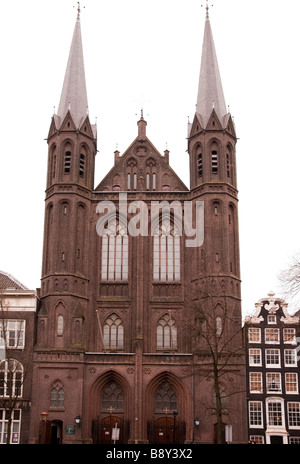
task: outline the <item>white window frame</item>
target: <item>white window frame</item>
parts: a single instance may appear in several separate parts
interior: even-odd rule
[[[267,316],[267,320],[268,324],[276,324],[276,315],[274,314],[269,315]]]
[[[3,394],[0,395],[0,397],[5,398],[9,397],[18,398],[22,398],[23,394],[23,390],[24,370],[23,366],[20,362],[15,359],[4,360],[0,365],[0,384],[1,392],[3,388]],[[20,390],[19,394],[16,394],[18,389]],[[12,382],[11,391],[10,390],[10,386]]]
[[[20,440],[21,415],[22,412],[21,409],[14,409],[12,413],[12,426],[11,431],[10,444],[19,444]],[[6,411],[8,414],[9,410],[1,409],[0,408],[1,413],[0,414],[0,444],[6,444],[7,436],[8,422],[8,418],[6,418]],[[18,418],[15,418],[16,414],[18,415]]]
[[[291,349],[285,349],[284,352],[284,364],[286,367],[290,367],[297,366],[297,353],[295,349],[289,348]],[[291,363],[287,362],[288,360],[289,358],[292,362]]]
[[[278,328],[266,328],[265,331],[265,343],[268,344],[279,344],[280,342],[280,332]],[[271,334],[277,335],[275,336],[271,336]]]
[[[281,373],[279,372],[267,372],[266,375],[266,387],[267,393],[275,394],[282,393],[282,386]]]
[[[249,343],[261,343],[261,329],[256,327],[249,327],[248,330],[248,339]],[[253,339],[254,335],[255,334],[259,335]]]
[[[298,386],[298,373],[294,372],[286,372],[285,375],[285,386],[286,394],[298,394],[299,391]],[[295,385],[295,389],[293,390],[288,390],[287,386],[289,385]],[[294,381],[292,381],[288,378],[290,377],[294,376]]]
[[[261,401],[250,400],[248,405],[249,407],[249,427],[252,428],[262,428],[264,427],[263,420],[263,405]],[[260,418],[260,423],[251,423],[254,421],[254,417],[255,413],[257,418]],[[260,408],[255,411],[253,408],[253,406],[260,406],[258,407]],[[252,410],[251,408],[252,406]]]
[[[279,349],[275,348],[267,348],[265,351],[265,364],[267,368],[280,368],[281,366],[281,354]],[[268,362],[268,359],[273,356],[274,357],[276,356],[278,359],[278,363],[274,363]],[[271,353],[272,352],[274,353]]]
[[[296,329],[294,328],[284,328],[283,331],[283,340],[285,344],[296,344]]]
[[[0,347],[3,347],[7,349],[24,349],[25,345],[25,337],[26,321],[22,319],[7,319],[3,320],[0,320]]]
[[[271,397],[266,399],[266,406],[267,424],[268,428],[276,429],[281,430],[285,428],[284,404],[284,400],[282,398],[278,397]],[[274,422],[276,421],[269,419],[275,419],[275,413],[277,412],[278,415],[278,411],[271,411],[270,406],[272,404],[280,404],[280,409],[281,423],[275,424]],[[273,413],[272,415],[270,414]]]
[[[290,429],[300,429],[300,402],[295,402],[287,402],[287,408],[288,424]],[[294,420],[292,418],[292,414],[297,414],[297,415],[299,419],[299,425],[295,425],[293,424]],[[293,406],[294,408],[294,410],[292,410],[292,408]],[[296,405],[297,407],[296,409],[295,407]]]
[[[262,366],[262,356],[261,349],[259,348],[250,348],[249,351],[249,365],[252,366]],[[257,360],[259,356],[259,362],[255,362],[255,357]]]
[[[250,372],[249,375],[249,388],[251,393],[262,393],[263,391],[263,384],[262,373],[260,372]],[[251,388],[253,384],[260,384],[260,388],[258,389]],[[254,375],[255,376],[257,376],[257,380],[253,380]]]

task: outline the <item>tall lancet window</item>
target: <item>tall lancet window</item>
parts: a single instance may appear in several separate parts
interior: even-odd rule
[[[217,150],[212,150],[211,153],[211,159],[212,173],[218,173],[218,154]]]
[[[105,348],[116,349],[123,349],[124,345],[124,326],[122,320],[115,314],[111,314],[105,321],[103,333],[103,339]]]
[[[180,281],[180,237],[176,226],[171,222],[169,217],[165,217],[154,230],[153,245],[153,277],[154,281]]]
[[[72,159],[71,146],[68,142],[65,146],[64,159],[64,172],[65,174],[69,174],[71,170],[71,161]]]
[[[101,277],[103,281],[128,281],[128,238],[126,226],[121,223],[121,221],[117,221],[116,225],[111,225],[106,234],[102,238],[102,247],[101,270]]]
[[[157,349],[177,349],[177,329],[175,321],[170,312],[160,318],[157,324]]]
[[[157,390],[156,395],[156,411],[159,412],[171,412],[177,410],[177,399],[176,394],[173,387],[167,382],[161,384]]]

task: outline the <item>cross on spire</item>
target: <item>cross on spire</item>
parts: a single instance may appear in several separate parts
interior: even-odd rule
[[[209,16],[209,0],[206,0],[206,17],[208,20]],[[204,5],[201,5],[202,8]],[[212,3],[211,6],[213,6]]]
[[[80,3],[78,0],[77,5],[77,19],[80,19],[80,14],[81,10]],[[85,8],[84,6],[83,8]]]

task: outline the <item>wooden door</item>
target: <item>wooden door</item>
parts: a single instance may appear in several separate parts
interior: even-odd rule
[[[175,418],[166,416],[156,420],[154,428],[154,444],[169,444],[178,443],[178,425]]]
[[[123,442],[124,431],[123,428],[123,421],[120,417],[114,416],[110,416],[106,417],[101,420],[100,429],[100,435],[99,439],[101,444],[122,444]],[[118,435],[118,439],[115,439],[113,435],[113,429],[116,428],[116,425],[119,430]]]

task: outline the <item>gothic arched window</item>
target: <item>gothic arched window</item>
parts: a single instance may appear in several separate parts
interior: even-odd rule
[[[160,318],[157,324],[157,349],[177,349],[177,329],[175,321],[171,314],[169,313]]]
[[[64,407],[64,391],[62,383],[58,380],[53,384],[51,391],[50,406],[52,408],[60,408]]]
[[[112,411],[110,412],[123,411],[124,409],[124,396],[123,392],[121,388],[116,382],[112,381],[106,385],[103,392],[102,403],[102,409]]]
[[[169,218],[163,218],[161,222],[154,231],[153,244],[153,277],[154,281],[180,281],[180,238],[176,226],[170,222]]]
[[[168,412],[177,410],[177,399],[176,394],[172,386],[167,382],[161,384],[157,390],[156,395],[156,411],[159,412],[163,412],[167,413]]]
[[[233,151],[232,146],[228,144],[226,148],[226,167],[227,177],[232,179],[232,181],[234,176],[233,173]]]
[[[116,227],[112,226],[110,230],[107,230],[107,234],[102,236],[102,267],[101,272],[102,280],[115,281],[128,281],[128,237],[126,227],[119,222]]]
[[[211,161],[212,173],[217,173],[218,171],[218,154],[217,150],[213,149],[211,152]]]
[[[222,334],[223,326],[223,322],[221,317],[219,316],[217,316],[216,319],[216,335],[219,336]]]
[[[64,173],[66,174],[70,173],[71,167],[71,152],[72,151],[68,150],[66,152],[65,150],[64,165]]]
[[[52,179],[54,179],[56,174],[56,146],[54,146],[52,150],[52,154],[51,156],[52,160],[51,169],[51,173]]]
[[[62,336],[63,335],[64,321],[63,315],[59,314],[61,315],[58,315],[57,320],[57,334],[58,336]]]
[[[116,314],[112,314],[105,320],[103,332],[103,340],[105,348],[116,349],[124,349],[124,326],[121,318]]]
[[[85,169],[85,165],[86,155],[82,153],[80,154],[79,167],[79,173],[80,177],[84,177]]]

